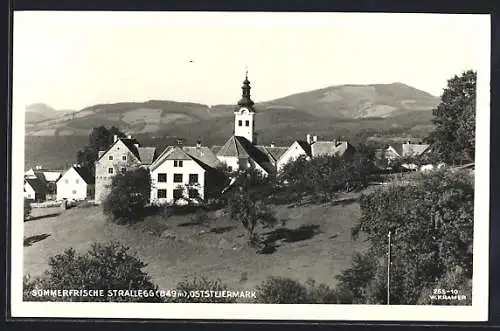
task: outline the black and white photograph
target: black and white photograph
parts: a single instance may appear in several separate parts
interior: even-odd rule
[[[490,15],[456,14],[232,12],[113,12],[17,11],[13,16],[12,114],[13,118],[11,312],[16,317],[272,320],[338,320],[485,321],[488,313],[490,50]]]

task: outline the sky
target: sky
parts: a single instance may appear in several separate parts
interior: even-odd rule
[[[477,68],[480,36],[490,26],[487,15],[336,13],[273,13],[129,12],[14,12],[13,49],[13,109],[24,109],[26,105],[41,102],[59,110],[78,110],[95,104],[134,101],[139,102],[154,99],[196,102],[212,105],[236,103],[241,93],[241,84],[247,67],[252,85],[252,97],[256,102],[269,100],[300,92],[342,84],[365,84],[401,82],[435,95],[439,96],[451,77],[466,70]]]

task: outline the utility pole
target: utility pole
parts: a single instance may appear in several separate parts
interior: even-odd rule
[[[388,251],[387,256],[388,254],[387,269],[387,303],[389,306],[390,302],[390,275],[391,257],[391,231],[389,231],[388,236]]]

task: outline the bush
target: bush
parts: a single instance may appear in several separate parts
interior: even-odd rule
[[[293,279],[281,277],[270,277],[257,287],[257,303],[274,304],[304,304],[309,303],[308,293],[306,287]]]
[[[103,211],[113,222],[121,224],[134,222],[144,217],[146,212],[146,206],[149,202],[150,198],[151,182],[150,172],[146,169],[138,168],[123,173],[119,173],[113,177],[110,192],[103,203]]]
[[[205,295],[209,291],[223,291],[228,290],[228,287],[219,280],[209,280],[203,277],[201,278],[195,278],[190,281],[187,280],[179,283],[176,288],[176,293],[183,293],[188,295],[183,295],[179,297],[172,297],[167,301],[178,303],[235,303],[237,298],[229,297],[222,297],[218,298],[211,295]],[[189,293],[196,293],[200,294],[199,297],[188,297]]]
[[[141,270],[147,265],[136,257],[128,253],[128,248],[117,243],[93,244],[87,252],[80,254],[71,248],[60,254],[51,257],[49,261],[49,268],[41,277],[35,278],[25,277],[24,285],[25,299],[41,301],[86,301],[141,302],[161,302],[162,300],[156,296],[140,297],[107,296],[108,290],[133,290],[156,291],[158,287],[151,282],[151,277]],[[103,290],[105,295],[92,297],[79,296],[65,297],[33,297],[29,295],[29,291],[35,288],[57,290]]]
[[[24,198],[24,220],[26,220],[30,219],[31,215],[31,211],[32,209],[30,200]]]
[[[282,277],[270,277],[257,287],[257,303],[276,304],[335,304],[339,302],[337,293],[325,284],[318,284],[313,280],[308,280],[305,285],[293,279]]]

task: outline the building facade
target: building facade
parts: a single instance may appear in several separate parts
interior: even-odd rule
[[[57,187],[57,200],[61,200],[65,199],[72,200],[77,200],[94,199],[94,178],[87,169],[82,168],[76,165],[70,168],[65,172],[63,174],[56,183]]]

